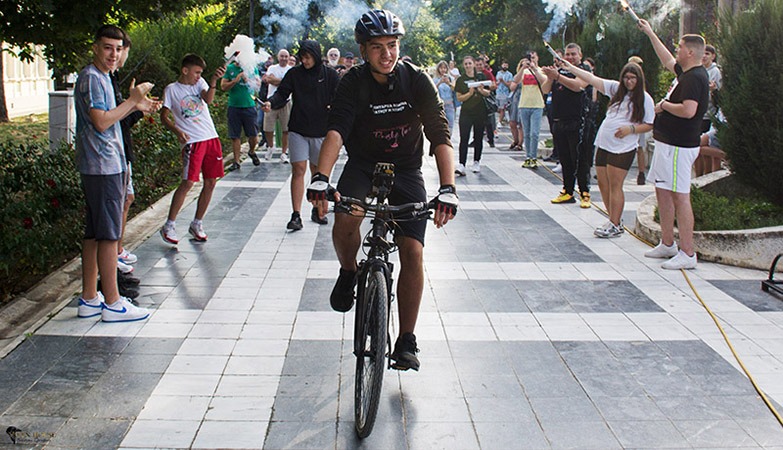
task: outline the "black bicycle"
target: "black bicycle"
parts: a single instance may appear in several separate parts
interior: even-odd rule
[[[371,229],[364,237],[362,245],[367,257],[358,264],[356,314],[354,330],[354,354],[356,358],[355,387],[355,430],[359,438],[365,438],[371,433],[376,419],[382,387],[384,370],[392,367],[390,357],[391,351],[388,325],[391,303],[393,299],[393,263],[389,261],[389,255],[397,250],[396,242],[387,238],[398,222],[412,220],[423,220],[430,217],[433,204],[425,202],[411,203],[394,206],[388,204],[388,196],[392,189],[394,178],[394,165],[390,163],[377,163],[374,170],[372,190],[364,200],[342,196],[340,201],[335,203],[334,211],[371,218]]]

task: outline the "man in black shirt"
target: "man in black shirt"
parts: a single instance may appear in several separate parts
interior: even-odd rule
[[[320,217],[324,217],[327,209],[326,194],[329,189],[328,178],[338,157],[341,146],[345,143],[348,159],[337,187],[336,200],[341,194],[364,199],[371,187],[375,162],[390,162],[395,164],[395,181],[389,200],[391,204],[427,201],[421,170],[425,134],[430,143],[430,154],[436,158],[441,187],[435,201],[438,205],[434,218],[435,225],[440,228],[455,216],[458,203],[454,184],[453,153],[447,119],[436,89],[430,77],[420,69],[409,63],[399,61],[399,42],[405,31],[398,16],[386,10],[371,10],[364,14],[355,26],[355,36],[365,63],[346,73],[341,79],[329,114],[327,135],[320,151],[318,169],[307,192],[308,197],[318,208]],[[426,221],[400,222],[394,236],[399,247],[401,268],[397,288],[397,298],[399,302],[399,334],[391,358],[395,361],[392,367],[402,370],[419,369],[414,331],[424,286],[423,246]],[[360,226],[363,218],[344,214],[336,214],[332,240],[340,263],[340,274],[330,297],[331,308],[341,312],[347,312],[353,306],[357,266],[356,257],[361,244]]]
[[[656,117],[653,130],[655,148],[648,178],[655,183],[662,234],[660,244],[644,255],[653,258],[671,258],[662,264],[663,269],[691,269],[696,267],[697,259],[693,244],[693,232],[694,220],[690,197],[691,168],[699,152],[701,122],[709,103],[709,78],[702,62],[705,46],[705,40],[699,35],[684,35],[680,40],[674,57],[654,32],[647,21],[640,20],[637,27],[649,37],[660,60],[667,69],[678,76],[668,95],[655,106]],[[679,252],[674,239],[674,224],[676,216],[680,240]]]
[[[547,77],[541,88],[544,93],[552,92],[551,113],[553,124],[552,132],[555,151],[559,156],[562,167],[563,189],[557,197],[551,200],[552,203],[575,203],[574,188],[577,182],[580,193],[580,207],[590,208],[591,204],[589,189],[590,160],[586,156],[583,141],[586,119],[589,109],[588,83],[576,77],[568,71],[551,66],[542,68]],[[564,59],[575,66],[586,70],[590,69],[581,62],[581,49],[576,43],[570,43],[565,47]]]

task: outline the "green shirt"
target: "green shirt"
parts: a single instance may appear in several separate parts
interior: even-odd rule
[[[250,80],[242,79],[229,90],[228,99],[228,107],[249,108],[255,107],[255,96],[260,87],[261,81],[257,68],[254,68]],[[230,81],[234,80],[243,70],[234,63],[229,64],[223,77],[223,79]]]

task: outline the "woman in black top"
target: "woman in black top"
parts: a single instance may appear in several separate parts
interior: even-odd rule
[[[487,117],[487,112],[484,100],[491,93],[487,87],[482,85],[469,87],[467,83],[485,81],[484,75],[475,71],[475,63],[472,56],[465,56],[463,60],[464,74],[458,78],[455,89],[457,94],[457,100],[462,103],[459,121],[460,140],[459,149],[459,164],[455,173],[463,177],[466,173],[467,152],[471,128],[473,129],[474,153],[474,159],[472,170],[475,173],[479,172],[483,141],[484,128]]]

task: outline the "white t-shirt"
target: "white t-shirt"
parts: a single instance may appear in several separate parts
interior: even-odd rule
[[[209,84],[201,77],[196,85],[188,85],[177,82],[169,84],[164,91],[163,107],[168,108],[171,112],[176,126],[189,136],[187,144],[204,141],[218,137],[207,103],[201,98],[201,92],[209,90]]]
[[[637,148],[639,137],[635,134],[630,134],[622,138],[618,138],[614,135],[618,128],[631,125],[641,125],[631,121],[631,106],[630,99],[627,95],[619,105],[615,104],[608,108],[605,118],[598,130],[595,141],[595,146],[603,149],[611,153],[625,153]],[[648,124],[652,124],[655,118],[654,107],[654,102],[651,96],[646,92],[644,94],[644,116],[643,123]],[[611,98],[616,93],[619,88],[620,82],[612,80],[604,80],[604,94]]]
[[[279,63],[269,67],[266,73],[274,76],[277,78],[282,79],[288,71],[292,67],[287,65],[285,67],[281,67]],[[271,98],[271,97],[277,90],[278,86],[268,83],[268,93],[267,98]]]

